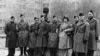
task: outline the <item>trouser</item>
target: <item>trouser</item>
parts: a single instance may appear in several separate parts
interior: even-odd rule
[[[94,50],[88,50],[88,54],[86,55],[90,56],[94,56]]]
[[[35,52],[35,56],[42,56],[42,48],[41,47],[37,47]]]
[[[25,56],[26,54],[26,47],[20,47],[20,55],[23,55],[23,52]]]
[[[57,56],[68,56],[68,50],[64,49],[59,49],[57,52]]]
[[[42,56],[45,56],[45,54],[47,50],[47,48],[46,47],[42,47]]]
[[[8,48],[8,56],[14,56],[15,52],[15,48]]]
[[[87,56],[85,55],[87,54],[78,52],[77,51],[76,56]]]
[[[50,56],[58,56],[56,55],[57,53],[57,49],[55,48],[51,48],[49,49],[50,51]]]
[[[34,50],[35,52],[34,48],[29,48],[28,51],[28,55],[30,56],[34,56]]]
[[[74,51],[73,51],[71,56],[76,56]]]

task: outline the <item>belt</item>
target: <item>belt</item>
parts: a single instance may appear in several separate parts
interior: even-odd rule
[[[49,32],[52,33],[57,33],[55,32]]]
[[[95,30],[95,28],[90,28],[90,30]]]
[[[86,33],[83,31],[77,31],[80,33]]]
[[[26,30],[18,30],[21,31],[28,31]]]

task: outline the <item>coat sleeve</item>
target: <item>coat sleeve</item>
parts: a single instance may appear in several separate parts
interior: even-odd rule
[[[8,23],[7,25],[6,23],[4,31],[7,36],[9,32],[8,25]]]
[[[99,22],[100,21],[96,20],[96,33],[95,34],[98,39],[99,37]]]
[[[73,24],[72,29],[73,27],[72,33],[71,31],[72,34],[72,38],[74,35],[75,29],[75,25]]]
[[[44,34],[47,34],[49,30],[49,24],[45,24],[45,29]]]
[[[75,24],[74,26],[74,30],[72,31],[74,31],[73,36],[77,33],[78,28]]]
[[[26,30],[30,31],[29,30],[29,25],[30,24],[26,23]]]
[[[29,28],[29,32],[32,32],[32,25],[30,25]]]
[[[87,21],[86,24],[84,36],[84,40],[88,40],[89,36],[90,29],[89,24]]]
[[[19,31],[19,27],[17,22],[16,27],[17,34]]]
[[[21,31],[20,30],[20,24],[18,22],[17,27],[17,32]]]

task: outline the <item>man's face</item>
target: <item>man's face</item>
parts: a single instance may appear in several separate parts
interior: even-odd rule
[[[12,18],[11,21],[14,22],[15,20],[15,18]]]
[[[37,19],[35,19],[36,24],[39,20]]]
[[[22,19],[24,19],[24,16],[19,17]]]
[[[54,18],[52,19],[56,21],[57,21],[57,17],[56,17]]]
[[[80,16],[79,19],[80,21],[84,20],[84,17],[86,16]]]
[[[43,21],[46,19],[43,17],[40,19]]]
[[[80,19],[77,17],[73,20],[78,21]]]
[[[64,17],[64,22],[68,22],[69,21],[65,18]]]
[[[89,12],[88,15],[89,19],[93,18],[93,13]]]

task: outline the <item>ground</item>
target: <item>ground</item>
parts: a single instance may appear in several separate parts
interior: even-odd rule
[[[0,56],[7,56],[8,52],[7,49],[0,49]],[[95,56],[100,56],[100,51],[96,51],[94,55]],[[19,56],[20,52],[19,54],[19,50],[18,52],[16,49],[15,56]]]
[[[5,38],[0,38],[0,56],[7,56],[8,52],[7,48],[5,48]],[[94,56],[100,56],[100,41],[98,41],[98,46],[97,44],[98,50],[96,51],[95,52]],[[16,49],[15,56],[19,56],[20,52],[19,53],[18,49]],[[47,51],[47,56],[49,56],[48,53]],[[71,51],[70,52],[71,54]]]
[[[0,56],[7,56],[8,52],[7,49],[0,49]],[[16,51],[16,52],[15,56],[19,56],[19,51]]]

